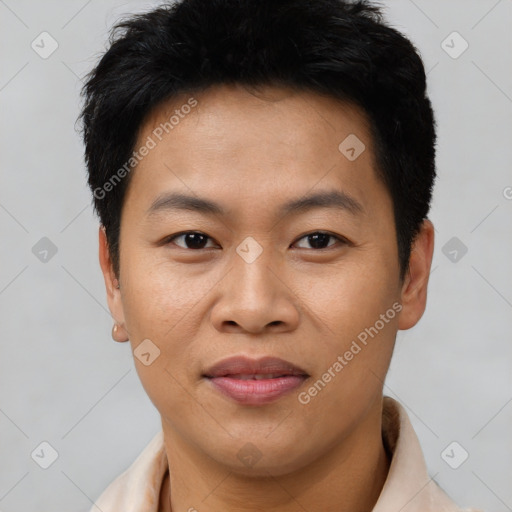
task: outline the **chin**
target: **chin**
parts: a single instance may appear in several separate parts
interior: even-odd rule
[[[209,456],[216,460],[219,464],[224,465],[231,473],[243,476],[258,478],[283,476],[294,472],[309,464],[315,460],[315,455],[304,451],[308,448],[301,442],[295,441],[289,436],[286,441],[278,437],[270,440],[266,433],[260,437],[252,435],[236,441],[229,439],[229,445],[220,453],[209,453]],[[296,451],[299,446],[302,452]],[[238,447],[233,450],[234,446]]]

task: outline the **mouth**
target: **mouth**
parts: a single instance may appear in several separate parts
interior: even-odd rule
[[[273,402],[302,385],[309,376],[304,370],[289,362],[278,358],[267,357],[256,360],[244,357],[233,357],[221,361],[206,371],[202,376],[210,382],[214,390],[241,404],[250,405],[261,405]]]

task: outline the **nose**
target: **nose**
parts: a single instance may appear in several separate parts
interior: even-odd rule
[[[244,332],[254,334],[261,334],[268,331],[273,333],[291,331],[295,330],[300,319],[299,299],[293,290],[290,282],[290,274],[276,261],[272,262],[271,249],[265,249],[257,258],[252,261],[234,253],[233,262],[227,274],[218,285],[218,298],[211,312],[211,320],[215,328],[220,332]]]

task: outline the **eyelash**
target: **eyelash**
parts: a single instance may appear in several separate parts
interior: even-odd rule
[[[338,235],[335,235],[329,232],[323,231],[314,231],[301,236],[297,241],[299,241],[310,236],[317,234],[327,235],[329,237],[335,239],[343,245],[351,245],[351,242],[344,238]],[[171,243],[176,239],[189,234],[196,234],[205,236],[209,240],[213,239],[206,234],[199,231],[185,231],[168,237],[163,240],[163,244],[166,245]],[[324,251],[332,248],[337,244],[333,244],[321,249],[306,249],[317,252]],[[194,251],[198,251],[212,249],[212,247],[199,249],[192,249],[185,247],[177,246],[181,249]]]

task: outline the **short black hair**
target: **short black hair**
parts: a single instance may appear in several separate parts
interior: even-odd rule
[[[122,20],[111,29],[108,48],[95,68],[88,75],[81,94],[85,99],[81,117],[89,186],[93,192],[95,209],[106,232],[115,272],[119,276],[119,242],[121,211],[130,175],[106,189],[105,185],[132,156],[138,133],[149,112],[162,103],[180,94],[204,90],[215,85],[232,84],[254,87],[270,85],[283,86],[325,95],[358,106],[369,119],[378,168],[377,172],[389,191],[393,203],[401,277],[407,272],[412,243],[429,211],[435,175],[435,119],[426,90],[426,77],[423,63],[414,45],[402,34],[384,22],[380,7],[363,0],[178,0]]]

